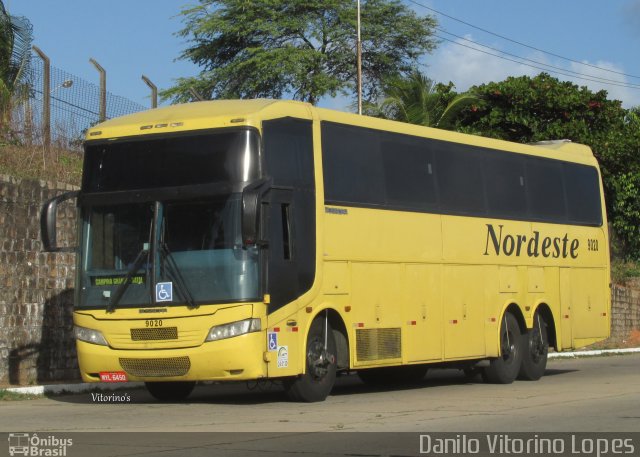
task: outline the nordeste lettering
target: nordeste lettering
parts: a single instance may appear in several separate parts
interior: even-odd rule
[[[540,231],[533,231],[533,236],[527,239],[527,235],[504,233],[504,225],[499,225],[497,231],[492,224],[487,224],[487,231],[484,255],[489,255],[491,251],[497,255],[514,256],[520,256],[552,258],[566,258],[570,257],[574,259],[578,258],[579,239],[570,239],[566,232],[563,237],[557,237],[541,236]]]

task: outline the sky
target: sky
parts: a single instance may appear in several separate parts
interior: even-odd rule
[[[421,62],[422,71],[435,81],[454,84],[459,92],[477,84],[502,80],[509,76],[539,74],[543,68],[554,76],[594,90],[607,89],[610,98],[621,100],[625,107],[640,106],[640,0],[547,0],[525,1],[503,0],[402,0],[419,14],[432,14],[438,19],[441,42],[433,53],[425,56]],[[178,58],[189,43],[175,34],[184,27],[179,12],[197,1],[192,0],[63,0],[2,0],[10,14],[27,17],[33,25],[36,45],[49,55],[53,65],[84,79],[98,83],[98,74],[88,59],[94,57],[107,71],[107,91],[150,107],[149,89],[140,78],[145,74],[161,89],[171,87],[177,78],[197,75],[199,67]],[[320,104],[327,107],[348,110],[352,102],[343,98],[323,100]],[[487,53],[502,55],[500,59]],[[530,60],[524,62],[514,56]]]

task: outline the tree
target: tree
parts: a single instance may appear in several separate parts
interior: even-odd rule
[[[162,92],[163,97],[179,102],[191,100],[193,89],[205,98],[248,98],[261,97],[280,98],[284,95],[315,104],[322,96],[353,95],[356,76],[356,1],[334,0],[199,0],[199,6],[181,11],[186,25],[179,35],[189,39],[190,45],[180,57],[189,60],[203,68],[199,76],[179,79],[174,87]],[[362,0],[363,98],[376,99],[382,79],[410,71],[420,57],[435,48],[436,44],[432,34],[437,21],[431,16],[420,17],[398,0]]]
[[[0,0],[0,135],[6,130],[10,121],[13,102],[16,97],[24,97],[28,94],[27,71],[30,60],[32,39],[32,26],[26,18],[12,16],[7,13],[2,0]]]
[[[565,139],[589,145],[599,162],[604,185],[609,220],[613,226],[618,242],[618,254],[623,257],[640,259],[640,123],[638,119],[638,109],[624,110],[620,101],[607,99],[607,91],[594,92],[585,87],[580,87],[570,82],[564,82],[542,73],[533,78],[526,76],[508,78],[504,81],[487,83],[470,89],[484,99],[479,105],[465,111],[457,120],[456,127],[460,131],[524,143],[553,139]]]
[[[410,74],[390,79],[385,85],[382,100],[376,104],[367,104],[366,109],[366,114],[424,126],[451,129],[455,128],[455,120],[464,108],[479,102],[479,98],[472,93],[455,94],[453,82],[446,85],[434,82],[418,70],[413,70]]]

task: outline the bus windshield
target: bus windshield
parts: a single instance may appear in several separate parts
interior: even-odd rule
[[[82,230],[80,273],[77,303],[79,307],[126,307],[164,305],[192,305],[252,300],[259,296],[258,249],[254,247],[242,247],[241,226],[242,187],[261,177],[261,161],[258,133],[249,129],[227,129],[187,136],[181,135],[146,136],[109,142],[87,143],[81,205]]]
[[[258,267],[258,248],[243,248],[241,243],[240,220],[241,194],[235,193],[213,198],[170,202],[125,204],[89,207],[84,211],[83,224],[84,254],[81,274],[80,307],[107,306],[129,272],[130,280],[116,306],[132,306],[185,304],[192,300],[196,304],[252,300],[259,296]],[[145,257],[141,263],[136,261],[141,254]],[[130,271],[135,263],[139,268]],[[150,249],[155,243],[157,250]]]

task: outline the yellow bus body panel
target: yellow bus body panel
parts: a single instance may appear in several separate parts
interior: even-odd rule
[[[556,159],[598,167],[589,147],[572,143],[559,143],[537,146],[519,144],[316,108],[300,102],[263,100],[202,102],[166,107],[111,120],[89,129],[87,140],[231,127],[250,126],[260,131],[263,120],[291,117],[313,120],[316,197],[316,271],[313,286],[298,299],[269,314],[268,303],[202,306],[196,313],[183,307],[169,308],[164,320],[173,320],[193,335],[193,344],[177,348],[161,342],[145,342],[145,347],[122,343],[119,349],[79,342],[77,346],[83,380],[97,382],[96,372],[122,370],[120,359],[131,358],[151,361],[189,357],[190,369],[186,375],[160,378],[164,380],[236,380],[300,375],[305,369],[305,343],[311,322],[328,310],[338,315],[346,330],[350,368],[479,359],[499,356],[499,327],[507,308],[518,310],[527,328],[533,328],[535,311],[543,307],[550,309],[558,351],[578,347],[609,337],[611,299],[608,242],[603,199],[603,226],[592,227],[325,205],[320,130],[320,122],[327,121],[484,147],[519,154]],[[125,339],[133,327],[144,325],[146,318],[135,310],[117,309],[110,316],[103,311],[76,310],[75,324],[101,330],[110,343]],[[262,331],[224,340],[205,343],[204,339],[211,326],[255,316],[262,318]],[[535,254],[528,255],[528,243],[518,243],[518,236],[538,239]],[[267,349],[267,332],[278,333],[278,350]],[[131,376],[132,380],[160,380],[149,376]],[[600,249],[593,252],[586,247],[595,241]],[[571,256],[572,242],[576,244],[577,259]],[[500,241],[498,250],[492,234]]]

